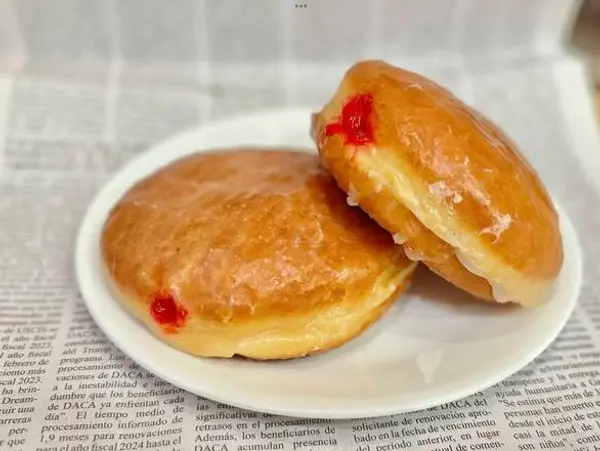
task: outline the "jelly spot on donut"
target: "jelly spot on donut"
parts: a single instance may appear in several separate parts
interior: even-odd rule
[[[176,328],[180,327],[183,325],[188,314],[187,310],[183,307],[177,304],[177,303],[172,295],[163,293],[157,293],[152,296],[152,301],[150,305],[150,312],[154,320],[159,324],[164,327],[166,332],[174,332]]]
[[[326,125],[324,131],[325,136],[331,136],[339,134],[344,135],[346,145],[362,146],[374,143],[374,136],[372,118],[372,103],[373,99],[371,94],[359,94],[351,97],[344,105],[340,116],[337,121]],[[356,155],[356,149],[353,157]]]

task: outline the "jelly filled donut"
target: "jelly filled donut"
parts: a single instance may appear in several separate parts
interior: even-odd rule
[[[408,259],[389,235],[363,212],[346,204],[346,197],[330,174],[324,170],[316,153],[279,149],[248,148],[197,154],[175,161],[134,185],[118,202],[107,217],[101,238],[101,249],[108,277],[122,305],[165,342],[193,355],[228,358],[237,355],[255,359],[281,359],[299,357],[339,346],[358,335],[381,316],[407,287],[416,264]]]
[[[311,132],[324,164],[347,194],[349,204],[358,205],[383,227],[389,231],[411,259],[422,262],[450,282],[481,299],[532,306],[541,302],[557,276],[563,263],[563,249],[557,214],[541,180],[516,147],[498,127],[439,85],[424,77],[380,61],[364,61],[356,64],[348,70],[332,98],[318,113],[313,114]]]

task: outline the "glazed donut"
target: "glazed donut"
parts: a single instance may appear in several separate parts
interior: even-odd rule
[[[289,149],[240,148],[190,155],[167,165],[137,183],[124,194],[110,212],[103,227],[100,246],[107,277],[120,303],[158,337],[174,347],[197,356],[229,358],[237,355],[259,360],[296,358],[339,346],[358,335],[381,316],[407,287],[416,264],[408,259],[388,234],[363,212],[346,204],[346,195],[337,186],[331,175],[324,170],[316,153]]]
[[[530,307],[542,302],[562,267],[563,251],[557,212],[541,180],[513,142],[492,122],[439,85],[423,76],[380,61],[361,61],[347,71],[333,96],[312,118],[311,132],[324,164],[350,199],[393,235],[395,242],[402,245],[409,259],[422,262],[435,272],[460,288],[483,300],[515,303]]]

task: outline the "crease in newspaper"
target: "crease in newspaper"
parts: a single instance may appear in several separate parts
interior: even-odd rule
[[[6,170],[5,161],[5,145],[8,132],[8,124],[10,103],[12,83],[12,78],[5,76],[0,76],[0,178]]]

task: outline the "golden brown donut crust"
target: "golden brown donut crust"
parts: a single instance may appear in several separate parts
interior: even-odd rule
[[[494,300],[492,286],[497,297],[507,297],[526,306],[538,303],[559,272],[564,259],[557,214],[541,180],[516,147],[499,128],[442,87],[422,76],[379,61],[364,61],[356,64],[348,70],[332,98],[313,118],[312,133],[325,166],[330,170],[340,186],[373,218],[396,237],[409,255],[425,264],[454,284],[482,299]],[[345,142],[343,133],[325,134],[326,126],[339,120],[344,106],[354,96],[367,94],[372,98],[373,143],[358,147]]]
[[[339,346],[358,334],[379,317],[406,287],[415,266],[393,242],[390,236],[363,212],[346,204],[346,197],[320,163],[318,155],[289,149],[266,149],[248,148],[196,154],[177,161],[137,183],[120,199],[107,218],[100,243],[106,269],[123,305],[161,338],[172,345],[195,355],[225,357],[239,355],[259,359],[292,358]],[[165,327],[154,320],[150,310],[157,293],[169,293],[187,313],[181,326]]]

